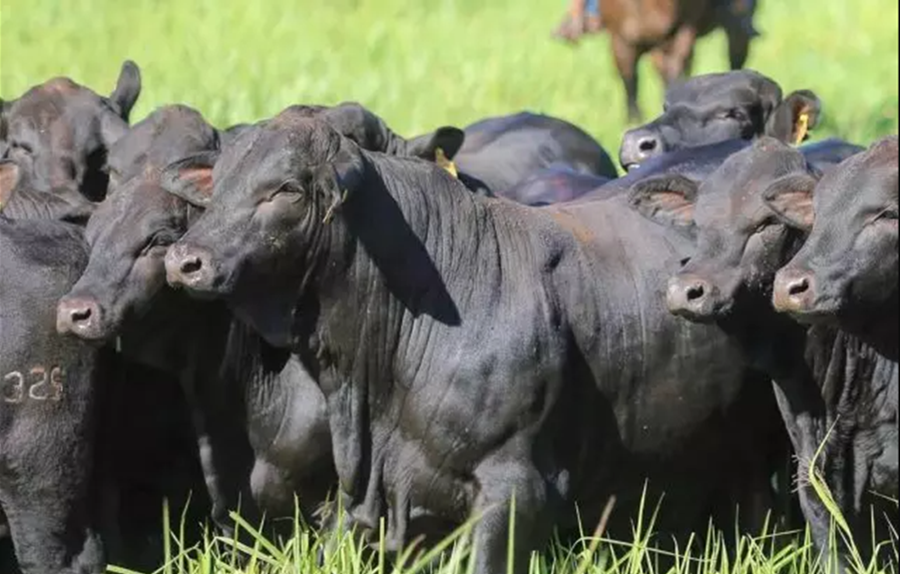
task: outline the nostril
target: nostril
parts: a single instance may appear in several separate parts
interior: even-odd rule
[[[639,141],[638,147],[641,152],[651,152],[656,150],[658,146],[658,142],[656,138],[645,138]]]
[[[92,309],[87,306],[81,308],[73,309],[70,313],[70,318],[74,324],[87,322],[93,316]]]
[[[791,296],[796,296],[801,295],[805,293],[809,290],[809,282],[808,278],[802,278],[791,283],[788,288],[788,291]]]
[[[706,292],[704,286],[701,284],[696,284],[689,287],[686,294],[688,301],[694,302],[704,297]]]
[[[687,257],[680,260],[680,266],[683,267],[687,265],[691,260],[691,258],[689,257]]]
[[[180,270],[183,274],[188,275],[193,274],[199,272],[202,268],[202,260],[198,257],[195,256],[191,257],[187,257],[183,259],[180,266]]]

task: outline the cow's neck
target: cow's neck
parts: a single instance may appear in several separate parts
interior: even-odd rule
[[[875,349],[888,360],[898,362],[898,323],[896,319],[898,312],[898,293],[896,287],[893,292],[884,303],[868,310],[855,310],[846,314],[841,320],[841,327],[848,332],[858,337],[861,341]]]
[[[346,374],[365,372],[367,377],[391,367],[391,358],[415,321],[419,327],[435,323],[458,324],[460,311],[449,293],[459,293],[458,283],[466,280],[458,270],[470,269],[476,252],[492,240],[494,228],[482,205],[463,187],[431,164],[421,161],[369,156],[365,181],[341,209],[340,218],[333,221],[321,240],[327,261],[316,263],[315,284],[302,287],[294,328],[302,349],[311,341],[310,351],[319,355],[316,362]]]

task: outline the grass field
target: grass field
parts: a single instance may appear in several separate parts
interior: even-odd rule
[[[291,103],[332,103],[350,99],[360,101],[384,117],[397,132],[410,135],[447,123],[461,125],[486,116],[525,109],[558,115],[590,130],[611,152],[617,150],[625,124],[624,97],[614,69],[605,36],[594,36],[574,49],[549,39],[562,14],[565,0],[446,0],[438,3],[421,0],[265,0],[249,1],[227,0],[2,0],[0,35],[0,95],[9,98],[52,75],[66,74],[103,92],[112,89],[121,60],[132,57],[143,69],[145,88],[133,119],[138,119],[158,105],[180,101],[199,108],[214,124],[223,125],[270,116]],[[791,0],[762,0],[758,26],[765,36],[754,45],[748,66],[772,76],[786,89],[813,88],[825,102],[825,123],[816,136],[838,135],[863,144],[898,129],[898,3],[894,0]],[[701,41],[695,73],[726,69],[725,37],[715,34]],[[648,117],[660,110],[661,86],[648,61],[643,64],[641,100]]]
[[[137,121],[157,105],[182,101],[197,108],[218,126],[263,118],[293,103],[332,103],[355,99],[381,114],[398,133],[412,135],[445,124],[463,125],[482,117],[525,109],[557,115],[584,127],[614,153],[625,127],[624,98],[604,36],[590,38],[575,48],[552,41],[549,36],[562,14],[565,1],[463,0],[330,0],[326,2],[271,0],[2,0],[0,7],[0,96],[10,98],[53,75],[67,75],[104,93],[111,90],[123,58],[135,59],[143,70],[144,89],[133,119]],[[787,91],[804,87],[814,89],[825,102],[825,120],[815,137],[835,135],[863,144],[898,129],[898,4],[896,0],[762,0],[758,26],[764,35],[754,46],[748,66],[774,77]],[[207,546],[180,552],[176,545],[165,572],[240,572],[384,573],[377,557],[367,566],[351,541],[338,541],[335,557],[320,568],[314,562],[319,541],[307,531],[279,545],[260,540],[255,547],[237,549],[248,561],[239,569],[226,541],[211,539]],[[676,572],[814,574],[827,568],[813,564],[814,553],[803,537],[778,552],[765,550],[764,538],[746,538],[729,553],[719,546],[696,548],[680,558]],[[639,534],[625,545],[604,543],[598,553],[591,544],[565,549],[535,560],[532,572],[630,574],[654,572],[654,557]],[[695,74],[726,69],[725,38],[716,33],[700,42]],[[648,61],[642,67],[641,102],[648,117],[660,110],[661,86]],[[450,555],[440,573],[462,572],[455,553]]]

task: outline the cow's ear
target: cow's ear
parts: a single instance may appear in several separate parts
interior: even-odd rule
[[[213,190],[213,168],[219,152],[210,151],[194,155],[177,161],[167,166],[163,171],[160,178],[160,185],[169,192],[193,205],[205,208],[209,203]]]
[[[422,135],[408,140],[407,153],[411,156],[418,157],[430,161],[437,161],[438,155],[442,155],[448,160],[452,160],[464,143],[465,133],[456,127],[444,126],[429,134]]]
[[[785,143],[798,145],[807,139],[809,131],[815,128],[818,123],[821,112],[821,102],[816,94],[808,90],[799,90],[788,95],[775,109],[769,118],[766,125],[765,134],[773,137]]]
[[[364,178],[366,169],[365,162],[358,146],[345,139],[341,144],[339,151],[332,160],[318,169],[314,175],[313,185],[317,193],[321,195],[326,204],[326,210],[323,217],[323,223],[328,224],[340,208],[357,190]]]
[[[818,180],[811,175],[805,174],[790,174],[775,180],[766,190],[763,195],[764,201],[781,221],[789,226],[809,232],[812,227],[814,219],[813,192]]]
[[[15,162],[8,160],[0,161],[0,212],[5,207],[11,198],[20,178],[20,168]]]
[[[635,183],[630,190],[628,199],[631,206],[647,218],[657,221],[665,225],[683,228],[691,228],[694,224],[694,207],[698,189],[698,183],[684,176],[671,174],[649,178]]]
[[[138,67],[132,60],[126,60],[123,64],[117,82],[116,86],[109,99],[119,116],[128,123],[130,113],[140,94],[141,88],[141,75]]]

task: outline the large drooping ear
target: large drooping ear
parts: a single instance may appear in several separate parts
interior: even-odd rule
[[[366,168],[365,161],[357,145],[343,138],[339,150],[332,160],[318,168],[313,175],[313,186],[316,192],[321,194],[327,205],[323,219],[323,223],[328,224],[340,208],[358,189],[364,180]]]
[[[691,228],[694,224],[693,214],[697,193],[699,187],[698,183],[681,175],[667,174],[642,180],[634,184],[629,192],[628,200],[630,205],[645,217],[668,226],[683,228]]]
[[[0,212],[5,207],[11,198],[13,193],[19,182],[20,178],[20,168],[15,162],[8,160],[2,160],[0,163]]]
[[[435,162],[440,150],[447,160],[452,160],[463,145],[465,138],[465,133],[456,127],[444,126],[431,133],[418,136],[407,140],[407,151],[408,155]]]
[[[116,86],[109,99],[115,110],[122,119],[128,122],[130,113],[140,94],[141,88],[141,77],[139,68],[132,60],[126,60],[123,63]]]
[[[213,168],[218,157],[218,151],[207,151],[173,162],[163,169],[160,178],[160,185],[170,193],[198,207],[205,208],[209,203],[213,190]]]
[[[788,95],[774,110],[767,121],[765,129],[765,134],[790,144],[798,145],[807,139],[809,131],[815,128],[818,123],[821,112],[821,102],[816,94],[808,90],[799,90]]]
[[[814,219],[813,192],[818,180],[810,174],[789,174],[778,179],[771,183],[763,194],[764,201],[781,221],[787,225],[808,232],[812,227]]]

